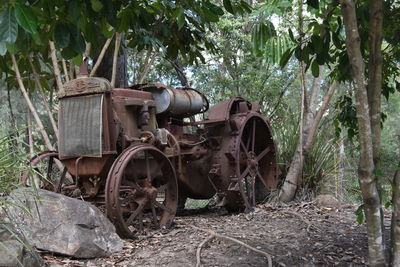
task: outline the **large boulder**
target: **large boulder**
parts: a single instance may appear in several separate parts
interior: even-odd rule
[[[89,203],[44,190],[33,191],[25,188],[15,190],[10,194],[9,199],[13,203],[8,210],[8,218],[13,221],[29,243],[36,248],[79,258],[85,258],[106,257],[114,252],[122,250],[123,242],[116,233],[114,225],[109,221],[99,209]]]
[[[38,253],[31,247],[26,242],[21,236],[14,232],[15,230],[9,225],[5,228],[0,225],[0,267],[39,267],[44,265],[44,262]]]

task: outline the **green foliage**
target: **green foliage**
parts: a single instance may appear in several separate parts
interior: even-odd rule
[[[0,191],[5,194],[7,194],[16,187],[18,186],[20,177],[23,171],[27,169],[26,162],[23,160],[26,159],[26,155],[16,146],[14,141],[12,137],[7,135],[0,137]]]

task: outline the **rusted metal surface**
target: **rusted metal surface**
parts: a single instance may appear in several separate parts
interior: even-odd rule
[[[107,214],[121,236],[134,237],[137,232],[149,228],[171,225],[179,203],[183,205],[186,198],[208,199],[216,195],[220,204],[230,210],[250,211],[255,204],[263,200],[277,185],[276,176],[278,172],[276,161],[276,149],[268,119],[259,113],[259,105],[237,97],[217,104],[209,110],[209,120],[196,121],[193,115],[204,112],[208,109],[208,103],[203,94],[192,88],[181,88],[175,89],[159,83],[134,86],[130,88],[110,88],[108,82],[103,79],[81,77],[67,84],[66,89],[60,96],[60,100],[69,99],[81,99],[91,97],[99,97],[103,98],[101,116],[101,148],[99,154],[89,155],[81,153],[72,154],[60,158],[63,165],[58,172],[61,178],[47,189],[87,200],[100,205],[105,205]],[[33,159],[30,164],[39,170],[39,163],[44,161],[51,165],[59,157],[55,151]],[[75,134],[61,129],[60,138],[64,145],[73,142],[67,138],[80,138]],[[85,116],[84,108],[78,105],[65,116]],[[76,117],[85,121],[80,126],[79,132],[84,133],[90,128],[91,121]],[[41,169],[39,173],[46,173],[48,166]]]

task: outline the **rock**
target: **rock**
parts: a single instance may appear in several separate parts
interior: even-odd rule
[[[86,202],[48,191],[39,189],[36,193],[26,188],[14,190],[10,195],[9,199],[14,203],[8,210],[9,219],[15,223],[30,244],[36,248],[79,258],[85,258],[106,257],[114,252],[122,250],[123,242],[116,233],[114,225],[110,222],[98,208]],[[24,209],[23,205],[27,208],[28,212]]]
[[[318,196],[317,196],[315,200],[315,204],[319,207],[332,208],[339,208],[340,206],[340,202],[332,195],[326,194],[322,194]]]
[[[34,249],[30,247],[26,244],[21,243],[21,241],[24,242],[22,237],[18,237],[19,240],[16,239],[17,234],[12,235],[7,229],[0,228],[0,267],[6,266],[9,267],[21,267],[19,266],[28,267],[39,267],[44,265],[44,262],[38,253]]]

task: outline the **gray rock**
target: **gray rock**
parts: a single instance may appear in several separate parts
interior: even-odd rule
[[[122,250],[123,242],[116,233],[114,225],[109,221],[99,209],[89,203],[44,190],[38,190],[36,194],[28,189],[17,189],[12,192],[9,198],[14,204],[8,211],[9,219],[15,223],[30,244],[36,248],[79,258],[84,258],[107,257],[113,252]]]
[[[333,195],[325,194],[320,194],[322,195],[318,195],[315,200],[316,205],[320,207],[331,208],[338,208],[340,207],[340,203]]]
[[[21,243],[21,241],[24,242],[22,237],[19,237],[19,240],[15,239],[16,236],[11,234],[5,235],[4,233],[9,231],[2,228],[0,228],[2,233],[0,244],[0,267],[6,266],[9,267],[39,267],[44,265],[44,262],[38,253],[34,249],[29,247],[25,244]]]

